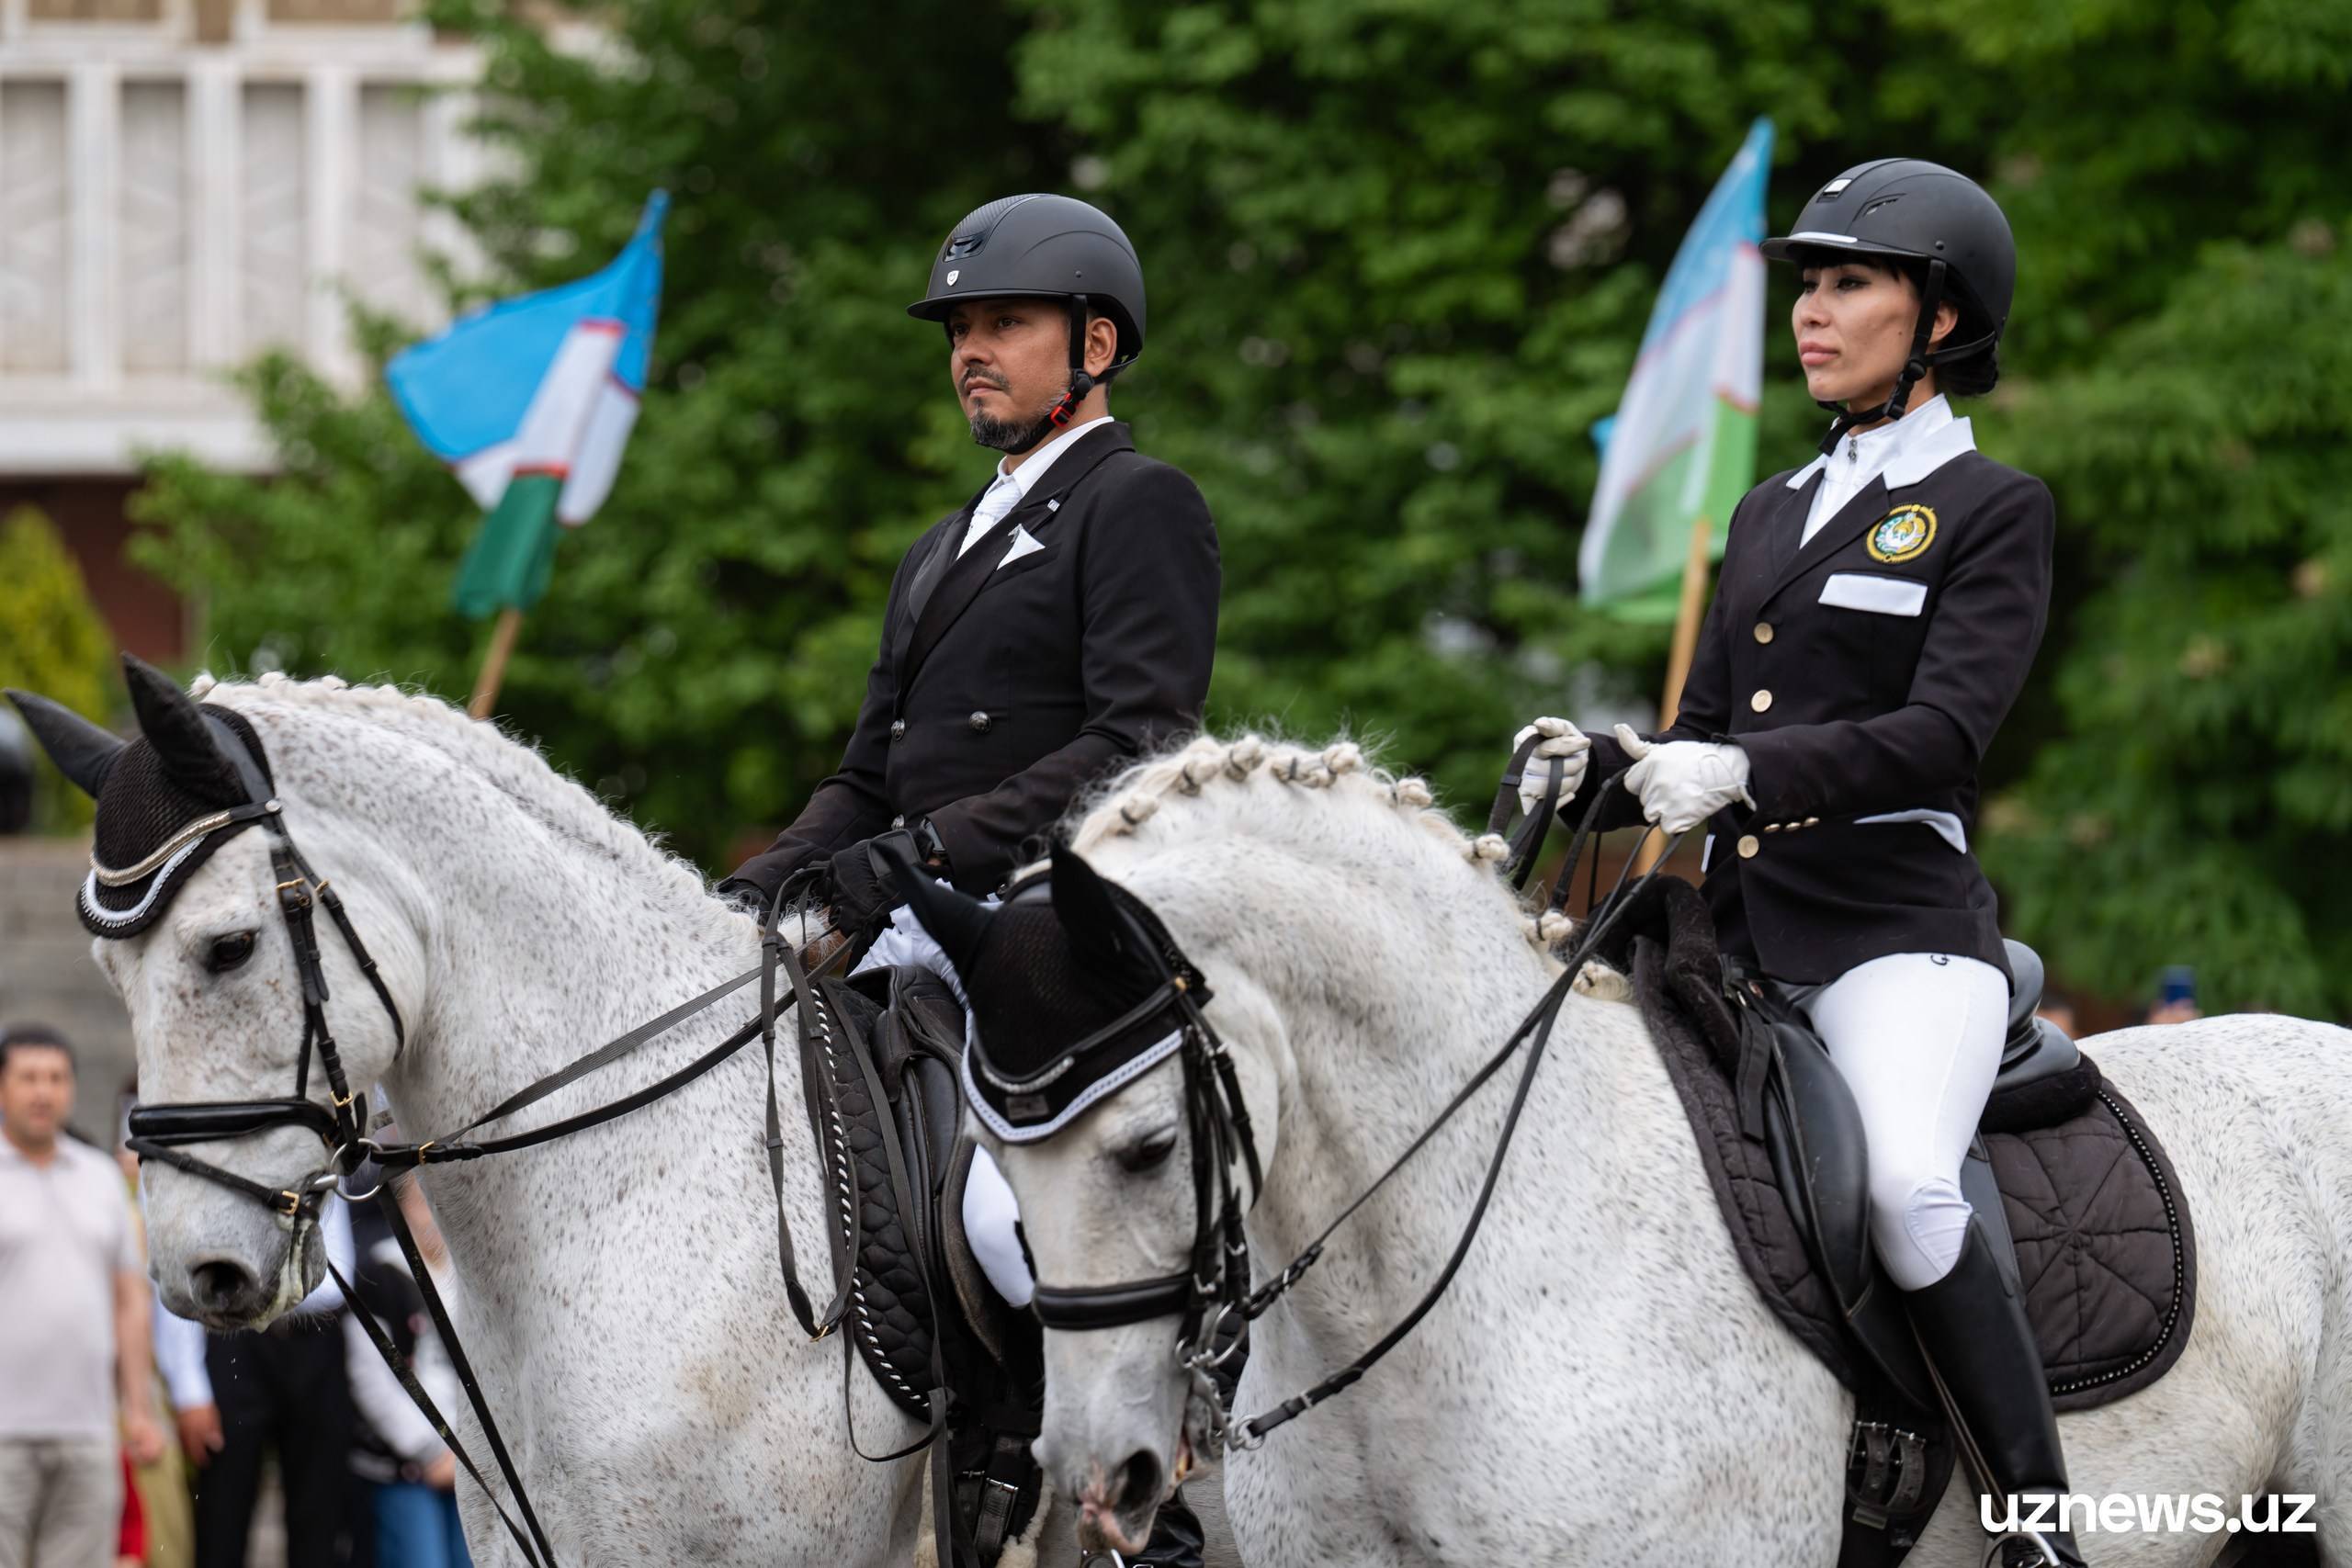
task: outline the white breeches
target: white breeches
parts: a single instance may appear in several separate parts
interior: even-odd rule
[[[1903,1291],[1919,1290],[1943,1278],[1958,1260],[1973,1210],[1959,1187],[1960,1171],[1997,1072],[2007,1030],[2008,987],[2000,971],[1981,960],[1945,954],[1901,953],[1865,962],[1826,985],[1786,987],[1820,1033],[1859,1105],[1867,1145],[1872,1241],[1893,1281]]]

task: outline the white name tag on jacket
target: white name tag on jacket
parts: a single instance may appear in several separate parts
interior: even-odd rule
[[[1001,568],[1031,554],[1040,552],[1045,547],[1023,526],[1017,526],[1010,547],[999,564]]]
[[[1891,615],[1916,617],[1922,615],[1928,590],[1924,582],[1866,573],[1833,573],[1825,581],[1817,602],[1823,604]]]

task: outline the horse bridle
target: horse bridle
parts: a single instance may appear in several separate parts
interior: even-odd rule
[[[1401,1154],[1272,1279],[1255,1291],[1241,1206],[1230,1178],[1234,1151],[1246,1155],[1254,1202],[1263,1179],[1231,1055],[1193,998],[1206,996],[1198,970],[1186,961],[1147,907],[1123,888],[1112,887],[1123,909],[1156,939],[1142,945],[1159,959],[1162,978],[1146,1003],[1182,1032],[1182,1057],[1197,1215],[1189,1270],[1151,1279],[1080,1288],[1036,1286],[1034,1310],[1045,1328],[1065,1331],[1100,1330],[1170,1315],[1182,1317],[1175,1356],[1193,1380],[1193,1404],[1206,1412],[1204,1436],[1212,1450],[1253,1450],[1276,1428],[1351,1386],[1416,1328],[1446,1292],[1478,1233],[1556,1019],[1580,970],[1644,883],[1657,875],[1683,835],[1674,834],[1653,867],[1628,885],[1637,861],[1630,856],[1606,900],[1593,909],[1560,975],[1502,1044]],[[1475,1204],[1443,1268],[1413,1308],[1364,1352],[1313,1386],[1257,1415],[1228,1423],[1210,1374],[1234,1353],[1238,1339],[1218,1348],[1225,1332],[1259,1318],[1310,1270],[1335,1233],[1430,1142],[1523,1044],[1529,1048]],[[1510,867],[1515,886],[1523,886],[1558,805],[1561,777],[1554,769],[1544,800],[1511,840]],[[1614,778],[1595,789],[1550,895],[1549,908],[1564,912],[1577,868]],[[1140,1008],[1108,1024],[1057,1057],[1050,1072],[1075,1066],[1129,1029]],[[1533,737],[1519,748],[1498,798],[1491,832],[1507,826],[1519,779],[1538,740]]]
[[[1210,1416],[1212,1447],[1223,1443],[1222,1405],[1215,1392],[1211,1370],[1236,1353],[1236,1341],[1218,1347],[1227,1326],[1250,1317],[1250,1264],[1244,1226],[1245,1206],[1233,1176],[1237,1160],[1247,1169],[1251,1204],[1262,1186],[1262,1168],[1231,1054],[1201,1009],[1210,996],[1197,971],[1146,908],[1123,889],[1113,887],[1114,897],[1133,929],[1136,948],[1149,954],[1160,974],[1143,1000],[1082,1039],[1027,1080],[998,1077],[984,1062],[974,1064],[1007,1092],[1016,1094],[1069,1071],[1082,1071],[1090,1056],[1159,1022],[1178,1036],[1196,1220],[1188,1267],[1172,1274],[1100,1286],[1059,1287],[1037,1282],[1032,1309],[1043,1327],[1064,1331],[1102,1330],[1175,1314],[1181,1319],[1177,1354]]]
[[[251,1196],[293,1223],[298,1246],[301,1225],[315,1223],[325,1194],[364,1162],[368,1145],[352,1089],[325,1013],[328,996],[314,914],[322,907],[391,1022],[398,1044],[405,1044],[405,1021],[338,897],[300,855],[285,829],[281,805],[271,791],[258,762],[234,728],[208,713],[217,749],[236,771],[249,799],[227,814],[215,831],[257,820],[266,836],[278,909],[288,935],[301,989],[303,1030],[292,1097],[260,1100],[135,1105],[130,1112],[128,1145],[133,1152]],[[330,1162],[288,1189],[275,1189],[179,1151],[183,1145],[231,1140],[281,1125],[299,1125],[317,1134],[331,1153]],[[309,1097],[310,1062],[315,1053],[326,1075],[331,1100],[323,1107]]]
[[[779,1264],[790,1304],[810,1339],[822,1339],[836,1326],[852,1281],[844,1273],[832,1306],[820,1316],[800,1285],[783,1197],[782,1144],[775,1074],[775,1037],[777,1014],[793,1001],[806,977],[782,932],[786,902],[798,889],[788,881],[769,905],[759,964],[541,1077],[451,1134],[412,1143],[379,1143],[368,1136],[326,1014],[329,997],[314,915],[322,907],[393,1025],[396,1055],[406,1044],[405,1021],[338,897],[296,849],[259,759],[238,732],[212,713],[204,714],[220,753],[235,770],[248,798],[246,804],[194,824],[198,839],[258,823],[266,832],[277,904],[293,951],[301,989],[304,1022],[293,1095],[283,1099],[133,1105],[126,1145],[133,1153],[248,1196],[288,1221],[298,1258],[305,1225],[317,1226],[323,1200],[371,1160],[386,1171],[477,1158],[531,1146],[613,1120],[662,1099],[718,1066],[755,1037],[763,1041],[767,1055],[767,1160],[776,1199]],[[384,1183],[346,1200],[377,1199],[524,1523],[518,1526],[399,1350],[328,1255],[326,1268],[379,1352],[448,1449],[489,1498],[526,1563],[553,1568],[557,1560],[405,1217]],[[621,1059],[756,979],[760,982],[758,1014],[695,1060],[620,1100],[520,1134],[470,1142],[468,1136]],[[327,1161],[288,1188],[276,1188],[182,1152],[187,1145],[228,1141],[288,1124],[315,1133],[329,1152]],[[324,1106],[310,1097],[310,1061],[317,1055],[331,1097]],[[845,945],[813,972],[822,974],[846,962]],[[782,966],[797,983],[779,992],[775,979]]]

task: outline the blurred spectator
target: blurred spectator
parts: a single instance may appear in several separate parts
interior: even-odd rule
[[[142,1568],[193,1568],[193,1517],[187,1469],[180,1454],[166,1438],[152,1461],[127,1465],[136,1495],[125,1497],[124,1511],[127,1522],[135,1513],[141,1522],[142,1548],[139,1560]],[[128,1148],[128,1113],[137,1099],[135,1071],[119,1092],[115,1156],[130,1209],[142,1276],[149,1275],[138,1156]],[[158,1371],[150,1380],[146,1408],[161,1434],[172,1431],[174,1416]],[[151,1287],[150,1321],[159,1329],[169,1314]]]
[[[2050,1022],[2071,1038],[2078,1035],[2076,1012],[2073,1001],[2063,993],[2045,988],[2041,1005],[2036,1009],[2036,1016]]]
[[[345,1326],[356,1420],[350,1467],[372,1493],[376,1559],[381,1568],[470,1568],[455,1501],[456,1460],[379,1355],[362,1325],[347,1316]],[[401,1250],[386,1224],[361,1213],[354,1226],[362,1242],[356,1309],[368,1311],[402,1352],[435,1406],[446,1412],[462,1404],[463,1390],[435,1330]],[[446,1269],[446,1248],[417,1180],[403,1177],[395,1189],[402,1213],[445,1303],[454,1298],[454,1282]]]
[[[244,1568],[265,1455],[275,1450],[284,1495],[288,1568],[331,1568],[338,1562],[345,1523],[351,1419],[340,1320],[345,1303],[330,1277],[288,1315],[257,1331],[211,1332],[176,1316],[159,1325],[156,1353],[175,1410],[182,1446],[198,1472],[195,1494],[197,1568]],[[330,1257],[347,1278],[353,1264],[350,1221],[342,1199],[330,1197],[322,1207],[321,1227]]]
[[[148,1292],[118,1170],[104,1154],[62,1134],[74,1098],[74,1055],[62,1034],[37,1025],[17,1025],[0,1032],[0,1568],[113,1568],[122,1519],[122,1453],[145,1462],[163,1450],[163,1437],[149,1413]]]
[[[149,1561],[145,1516],[139,1491],[134,1483],[131,1461],[125,1451],[120,1457],[124,1486],[116,1551],[116,1568],[147,1568]]]
[[[142,1568],[193,1568],[193,1516],[187,1466],[167,1438],[152,1461],[127,1465],[135,1495],[125,1497],[124,1513],[127,1521],[135,1515],[141,1521],[142,1546],[139,1560]],[[130,1209],[142,1276],[149,1275],[138,1156],[128,1148],[128,1113],[137,1099],[135,1071],[120,1090],[115,1156]],[[159,1371],[150,1379],[146,1407],[160,1434],[171,1432],[174,1416]],[[158,1330],[168,1314],[157,1292],[151,1292],[150,1318]]]
[[[2198,1004],[2193,967],[2187,965],[2169,965],[2165,971],[2160,983],[2158,997],[2145,1014],[2144,1021],[2149,1025],[2177,1024],[2194,1021],[2203,1016]]]

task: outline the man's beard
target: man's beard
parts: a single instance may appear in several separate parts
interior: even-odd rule
[[[1049,403],[1023,418],[1007,418],[979,412],[970,413],[969,423],[972,438],[978,446],[1015,455],[1024,452],[1037,443],[1032,435],[1045,421],[1047,410],[1053,405]],[[992,386],[996,383],[978,383]]]

